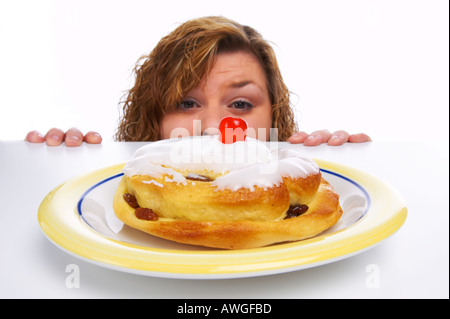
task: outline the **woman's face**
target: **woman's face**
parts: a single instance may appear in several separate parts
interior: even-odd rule
[[[257,58],[246,52],[235,52],[233,53],[222,53],[217,56],[215,63],[209,74],[201,81],[199,85],[188,93],[177,107],[164,115],[160,124],[160,138],[164,139],[181,135],[191,135],[218,134],[218,127],[222,118],[226,116],[240,117],[247,122],[250,129],[254,129],[257,138],[268,141],[272,122],[272,109],[265,74]]]

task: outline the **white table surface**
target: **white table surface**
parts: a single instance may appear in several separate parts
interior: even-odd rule
[[[0,298],[355,298],[449,298],[449,163],[448,146],[430,145],[420,142],[376,142],[361,144],[349,144],[339,147],[322,146],[312,148],[298,145],[306,155],[352,166],[375,175],[394,186],[404,196],[408,209],[408,218],[398,232],[367,251],[346,259],[317,267],[275,275],[237,279],[215,280],[187,280],[156,278],[138,275],[112,270],[83,261],[59,249],[44,236],[37,221],[37,210],[45,195],[57,186],[70,178],[107,166],[126,161],[142,143],[105,143],[101,145],[83,145],[79,148],[55,147],[18,141],[0,142],[0,257]],[[71,288],[65,283],[71,272],[66,272],[66,267],[72,264],[78,265],[80,288]],[[372,268],[374,264],[379,274],[378,287],[367,285]]]

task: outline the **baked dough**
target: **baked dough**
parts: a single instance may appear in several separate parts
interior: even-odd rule
[[[117,217],[127,225],[155,236],[181,243],[227,249],[244,249],[255,248],[288,241],[296,241],[312,237],[322,232],[337,223],[342,214],[339,198],[330,184],[322,178],[317,191],[309,203],[307,212],[297,217],[273,221],[251,221],[247,220],[235,221],[203,221],[179,220],[168,218],[160,218],[155,221],[149,221],[137,218],[134,209],[124,200],[123,195],[128,192],[126,184],[126,177],[123,177],[114,197],[113,207]]]
[[[309,203],[318,189],[321,179],[321,173],[312,174],[305,178],[298,178],[284,177],[282,183],[265,188],[255,186],[254,189],[240,188],[236,190],[220,189],[213,185],[214,180],[209,177],[207,181],[201,181],[200,178],[206,177],[197,173],[186,172],[182,175],[198,177],[193,180],[188,178],[182,183],[173,182],[170,175],[163,175],[157,179],[146,175],[136,175],[125,177],[127,192],[134,196],[141,207],[152,209],[159,217],[180,220],[203,221],[239,221],[243,220],[254,221],[271,221],[284,219],[290,205],[303,204]]]

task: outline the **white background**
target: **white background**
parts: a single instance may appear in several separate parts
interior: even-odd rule
[[[0,249],[5,261],[0,264],[0,297],[88,297],[213,298],[340,298],[448,297],[448,224],[449,2],[445,0],[414,1],[286,0],[161,1],[65,0],[0,0],[0,174],[2,213]],[[105,143],[99,146],[87,145],[74,149],[62,147],[55,148],[3,140],[22,140],[29,130],[37,129],[43,132],[54,126],[66,129],[74,126],[84,130],[97,130],[110,142],[119,117],[118,104],[121,97],[132,85],[131,71],[137,59],[152,49],[162,37],[184,21],[204,15],[222,15],[252,26],[273,42],[285,80],[293,94],[300,127],[309,132],[316,129],[346,129],[351,132],[365,131],[378,143],[347,145],[337,148],[323,146],[302,149],[318,158],[329,158],[370,172],[394,185],[406,199],[409,212],[407,221],[397,234],[366,253],[328,265],[275,276],[223,281],[194,281],[182,281],[129,275],[93,266],[55,248],[42,235],[35,216],[39,203],[50,190],[69,178],[129,158],[133,143]],[[67,264],[80,265],[82,289],[66,289]],[[382,273],[380,289],[368,289],[366,267],[371,264],[379,265]],[[415,141],[439,139],[435,145]],[[21,232],[10,226],[20,224],[27,231]],[[436,218],[423,218],[423,212],[435,214]],[[16,192],[12,185],[21,185],[21,193]],[[396,140],[413,142],[389,143]],[[23,202],[23,193],[29,198]]]
[[[118,101],[133,84],[131,70],[138,58],[152,49],[162,37],[186,20],[207,15],[222,15],[253,27],[274,44],[284,78],[293,95],[298,122],[301,129],[308,131],[325,128],[330,130],[345,129],[351,132],[366,132],[375,140],[422,140],[431,138],[446,141],[448,136],[449,4],[448,0],[416,1],[348,1],[229,0],[225,1],[193,0],[140,1],[86,0],[71,1],[41,0],[0,0],[0,140],[23,139],[29,130],[36,129],[45,132],[52,127],[59,127],[65,130],[74,126],[84,130],[98,130],[106,141],[112,139],[119,115]]]

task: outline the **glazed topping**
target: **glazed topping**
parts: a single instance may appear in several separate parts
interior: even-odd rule
[[[278,149],[276,142],[267,144],[256,139],[248,137],[243,141],[237,141],[231,144],[223,144],[217,136],[194,136],[183,138],[169,139],[153,142],[137,150],[133,156],[126,164],[123,170],[126,176],[141,175],[147,175],[154,178],[159,178],[165,175],[170,176],[170,180],[177,183],[186,184],[186,177],[181,172],[194,172],[210,171],[215,178],[211,184],[219,189],[227,189],[236,190],[240,188],[247,188],[253,190],[255,186],[266,188],[282,183],[282,177],[287,176],[294,178],[300,177],[304,178],[310,175],[319,173],[319,166],[311,159],[304,157],[296,151],[285,149]]]

